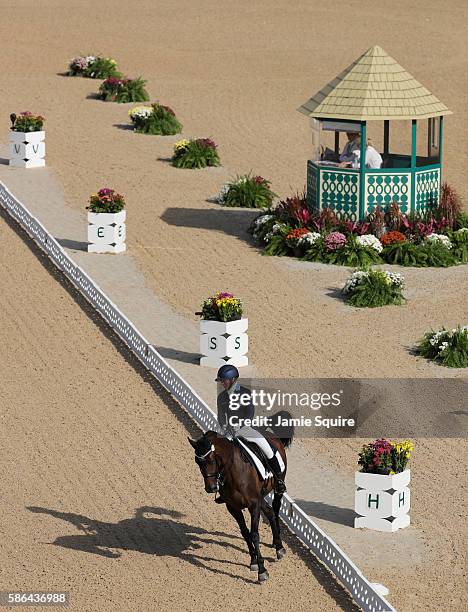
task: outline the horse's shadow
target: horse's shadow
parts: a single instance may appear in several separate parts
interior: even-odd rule
[[[46,514],[70,523],[82,533],[75,535],[60,536],[52,543],[57,546],[93,554],[111,559],[119,558],[125,550],[160,556],[174,557],[182,559],[196,567],[237,579],[243,576],[216,568],[208,562],[245,567],[241,563],[194,554],[196,550],[202,550],[205,545],[215,545],[236,550],[246,554],[248,550],[226,540],[239,540],[240,538],[217,531],[207,531],[202,528],[191,525],[180,520],[184,515],[177,511],[156,507],[141,507],[136,510],[135,516],[115,523],[101,521],[78,514],[64,512],[38,507],[27,507],[32,512]],[[257,584],[252,580],[243,578],[246,582]],[[146,516],[155,514],[157,518]]]

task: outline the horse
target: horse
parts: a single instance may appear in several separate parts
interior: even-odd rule
[[[275,481],[273,475],[262,482],[255,467],[245,462],[238,444],[214,431],[206,431],[199,440],[188,439],[195,452],[195,460],[199,467],[204,480],[206,493],[219,493],[222,497],[220,503],[225,503],[228,511],[236,521],[250,553],[250,571],[258,571],[258,580],[261,584],[270,576],[265,568],[264,561],[260,551],[258,530],[261,511],[265,515],[271,527],[277,560],[282,559],[286,553],[281,539],[279,515],[282,496],[275,491],[272,506],[269,506],[264,498],[274,489]],[[285,466],[282,478],[284,479],[287,470],[286,449],[292,442],[293,428],[288,436],[279,438],[267,431],[263,433],[275,450],[279,452]],[[243,513],[243,509],[248,509],[251,516],[251,531],[247,527]],[[276,414],[273,418],[291,416],[285,411]]]

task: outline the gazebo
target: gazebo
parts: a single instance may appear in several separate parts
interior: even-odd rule
[[[452,112],[415,79],[379,46],[373,46],[297,110],[311,118],[313,149],[313,157],[308,161],[307,176],[307,200],[309,207],[332,209],[338,217],[345,217],[351,220],[362,220],[378,206],[384,211],[393,202],[398,203],[402,212],[422,212],[437,204],[440,196],[442,160],[443,117]],[[324,161],[321,157],[320,137],[322,130],[334,132],[334,154],[336,160],[340,150],[340,132],[360,132],[360,160],[366,160],[367,126],[370,121],[383,121],[383,149],[381,153],[383,161],[381,168],[366,168],[365,163],[361,163],[359,168],[345,168],[332,161]],[[390,124],[392,120],[411,120],[411,154],[390,153]],[[427,156],[417,156],[417,133],[418,121],[428,120]]]

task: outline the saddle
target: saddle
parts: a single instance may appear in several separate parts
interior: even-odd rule
[[[265,480],[268,475],[271,475],[271,468],[268,459],[258,445],[240,436],[233,438],[233,443],[239,448],[243,461],[252,465],[257,471],[262,481]],[[260,463],[263,470],[259,469],[259,465],[255,461],[252,455],[256,457]]]

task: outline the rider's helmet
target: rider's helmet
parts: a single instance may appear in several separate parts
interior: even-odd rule
[[[216,382],[220,382],[224,380],[235,379],[239,378],[239,372],[236,367],[232,365],[227,364],[218,369],[217,373]]]

